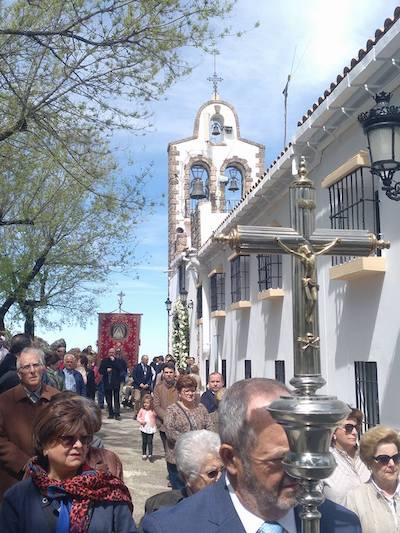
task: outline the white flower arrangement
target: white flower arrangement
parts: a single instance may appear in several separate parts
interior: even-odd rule
[[[188,310],[181,300],[177,300],[174,305],[173,312],[172,346],[172,353],[177,363],[178,368],[187,368],[187,359],[189,355],[189,319]]]

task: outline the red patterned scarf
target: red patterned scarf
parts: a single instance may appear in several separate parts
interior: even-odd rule
[[[85,465],[82,469],[82,473],[63,481],[58,481],[50,479],[47,473],[38,463],[34,458],[28,467],[28,472],[36,486],[42,495],[52,497],[68,497],[72,502],[72,506],[69,518],[70,524],[69,533],[83,533],[87,532],[90,521],[90,507],[99,502],[106,502],[127,503],[132,513],[133,507],[129,491],[122,481],[108,472],[102,472],[94,471]]]

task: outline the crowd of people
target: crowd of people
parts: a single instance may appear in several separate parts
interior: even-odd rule
[[[63,342],[44,350],[22,334],[14,336],[8,346],[0,336],[0,533],[72,533],[98,532],[189,533],[293,533],[301,531],[299,510],[296,504],[298,482],[283,471],[282,460],[289,449],[285,430],[272,419],[266,407],[281,395],[291,393],[282,383],[266,378],[256,378],[239,381],[225,389],[223,376],[217,372],[209,374],[207,386],[203,388],[195,358],[188,358],[186,369],[178,369],[172,356],[149,358],[145,356],[131,369],[119,347],[112,347],[100,362],[90,346],[82,350],[68,349]],[[332,452],[338,465],[331,477],[322,482],[326,500],[321,506],[321,533],[359,533],[400,532],[400,490],[398,481],[400,458],[400,440],[398,432],[386,426],[372,427],[359,438],[363,414],[354,408],[332,436]],[[153,438],[158,433],[164,449],[169,489],[146,500],[144,517],[137,528],[132,517],[133,503],[124,481],[121,461],[113,451],[106,448],[99,435],[106,402],[109,419],[121,420],[121,399],[139,425],[142,442],[142,460],[153,463]]]

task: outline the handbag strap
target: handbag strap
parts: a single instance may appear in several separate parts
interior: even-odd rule
[[[189,423],[190,431],[193,431],[197,429],[197,425],[195,424],[193,424],[193,422],[189,415],[182,405],[178,402],[177,403],[178,406],[184,414]]]

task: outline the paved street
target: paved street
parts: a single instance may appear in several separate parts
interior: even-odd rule
[[[124,480],[131,492],[134,508],[134,517],[137,525],[144,513],[144,502],[150,496],[167,489],[166,470],[164,455],[161,441],[157,432],[154,438],[154,448],[155,462],[151,463],[142,460],[141,445],[141,436],[138,422],[134,421],[131,409],[122,408],[121,415],[122,421],[107,420],[107,410],[103,410],[103,426],[99,434],[103,440],[106,447],[118,454],[123,464],[124,470]]]

